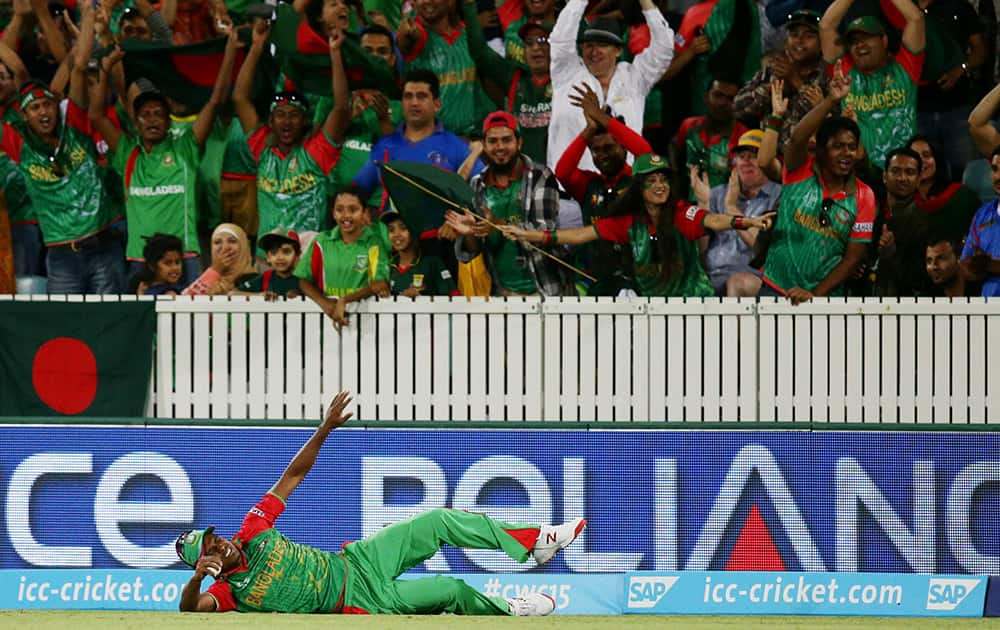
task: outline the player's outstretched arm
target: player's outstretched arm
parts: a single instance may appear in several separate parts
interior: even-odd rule
[[[316,431],[302,447],[288,465],[280,478],[270,491],[286,501],[312,467],[321,448],[327,437],[332,430],[344,424],[353,415],[344,411],[352,400],[348,392],[344,391],[338,394],[330,404],[325,417]]]
[[[208,574],[217,575],[222,568],[222,563],[216,556],[200,558],[195,566],[195,571],[192,577],[182,590],[179,606],[180,612],[215,612],[217,608],[216,599],[208,593],[201,593],[201,583]]]

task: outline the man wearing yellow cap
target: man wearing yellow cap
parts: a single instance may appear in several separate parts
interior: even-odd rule
[[[706,186],[696,186],[698,205],[716,214],[738,217],[760,217],[776,209],[782,186],[769,180],[756,162],[764,131],[757,129],[742,134],[732,154],[732,173],[727,184],[712,187],[709,193]],[[758,230],[752,228],[740,231],[717,231],[709,233],[703,259],[704,264],[718,296],[756,296],[761,284],[759,270],[751,267]]]

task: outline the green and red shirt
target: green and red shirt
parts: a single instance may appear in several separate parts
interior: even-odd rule
[[[112,167],[121,174],[124,183],[126,214],[129,226],[126,256],[129,260],[143,261],[144,238],[159,232],[179,237],[183,243],[185,252],[200,253],[197,229],[198,214],[196,182],[201,151],[192,129],[189,125],[179,129],[171,129],[163,141],[146,151],[137,135],[123,134],[111,156]]]
[[[385,236],[375,228],[368,226],[362,230],[360,238],[353,243],[348,244],[341,239],[339,227],[318,234],[303,254],[295,270],[296,276],[314,284],[327,296],[343,297],[378,281],[389,281],[389,248]]]
[[[493,231],[484,241],[491,254],[497,277],[504,289],[513,293],[526,294],[536,293],[538,288],[527,261],[517,243],[506,238],[497,231]],[[518,175],[504,188],[494,185],[487,185],[484,190],[485,200],[490,212],[497,218],[511,224],[519,224],[523,222],[523,210],[521,202],[522,178]]]
[[[393,295],[398,295],[411,287],[416,288],[422,296],[446,296],[458,294],[455,281],[451,273],[439,258],[435,256],[418,256],[413,264],[406,266],[395,263],[390,266],[390,289]]]
[[[75,101],[69,100],[65,115],[59,129],[60,139],[58,147],[51,147],[25,130],[23,135],[17,128],[5,122],[0,129],[0,150],[8,155],[19,167],[25,178],[25,183],[36,213],[45,244],[49,246],[69,243],[97,233],[106,228],[115,217],[115,205],[105,185],[98,164],[98,153],[88,133],[89,123],[86,112]]]
[[[309,231],[318,232],[324,228],[328,209],[325,182],[340,156],[340,148],[321,130],[315,133],[285,155],[268,141],[273,129],[265,125],[249,135],[247,142],[257,164],[257,185],[259,220],[258,234],[265,234],[278,227],[295,230],[299,233]],[[258,248],[258,255],[264,254]]]
[[[905,45],[900,47],[899,52],[882,67],[866,72],[857,69],[851,56],[847,54],[841,57],[844,72],[850,80],[850,92],[841,105],[853,107],[861,130],[861,140],[867,154],[876,166],[883,167],[888,153],[893,149],[904,146],[917,131],[917,89],[924,59],[924,52],[915,53],[908,50]],[[828,62],[828,70],[831,74],[835,62]]]
[[[635,278],[641,295],[647,297],[706,297],[716,295],[713,286],[702,265],[699,252],[695,241],[706,234],[703,224],[707,211],[685,203],[679,202],[674,212],[674,225],[676,229],[669,235],[659,235],[646,214],[605,217],[594,221],[594,230],[600,238],[608,241],[631,245]],[[660,282],[659,277],[662,261],[658,261],[657,238],[675,238],[675,252],[679,263],[677,272],[664,284]]]
[[[815,166],[814,158],[810,157],[803,165],[793,171],[784,171],[780,207],[763,271],[763,282],[782,292],[795,287],[811,291],[824,280],[843,258],[849,241],[868,244],[872,239],[876,207],[874,194],[866,184],[855,178],[855,192],[852,196],[842,191],[831,195],[826,189]],[[843,295],[843,290],[839,288],[831,295]]]
[[[312,613],[334,612],[346,582],[346,562],[341,554],[334,554],[293,542],[274,529],[274,522],[285,509],[284,500],[269,492],[246,515],[239,530],[233,539],[242,550],[243,561],[240,567],[220,576],[206,591],[216,602],[218,611]]]
[[[527,71],[515,70],[505,101],[506,108],[517,120],[521,130],[522,152],[538,163],[544,163],[547,156],[548,128],[552,112],[552,95],[553,89],[550,78],[546,76],[543,80],[537,80]]]
[[[479,82],[475,63],[469,51],[465,24],[461,23],[453,32],[442,34],[427,28],[420,17],[415,20],[419,37],[415,46],[405,57],[407,70],[422,68],[432,71],[439,77],[441,109],[438,113],[438,118],[448,130],[458,135],[470,135],[479,131],[480,122],[488,110],[492,110]]]
[[[689,171],[691,167],[696,166],[708,173],[710,187],[727,184],[730,175],[732,154],[740,138],[748,129],[740,121],[734,121],[728,136],[721,133],[710,136],[706,128],[704,115],[685,119],[677,132],[676,143],[684,149],[686,164],[685,172]],[[694,190],[689,192],[689,200],[694,201]]]

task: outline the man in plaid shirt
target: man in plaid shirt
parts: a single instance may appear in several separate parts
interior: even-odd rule
[[[513,224],[528,230],[556,230],[559,205],[558,183],[550,170],[543,165],[535,165],[530,158],[521,153],[521,136],[516,119],[506,112],[498,111],[486,117],[483,127],[484,136],[482,154],[486,168],[470,181],[477,213],[490,221],[475,221],[473,217],[453,218],[451,223],[463,237],[456,240],[456,254],[459,261],[466,262],[483,252],[493,280],[493,293],[497,295],[560,295],[566,293],[567,278],[558,264],[538,251],[508,240],[491,225]]]

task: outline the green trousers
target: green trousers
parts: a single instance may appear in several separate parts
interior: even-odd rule
[[[443,544],[472,549],[501,549],[517,562],[525,562],[538,532],[538,527],[533,525],[516,525],[495,521],[484,515],[439,507],[382,529],[373,536],[347,545],[343,551],[348,567],[343,613],[429,614],[448,613],[468,615],[509,615],[507,603],[503,598],[486,596],[458,579],[442,576],[411,580],[397,580],[399,575],[433,556]]]

